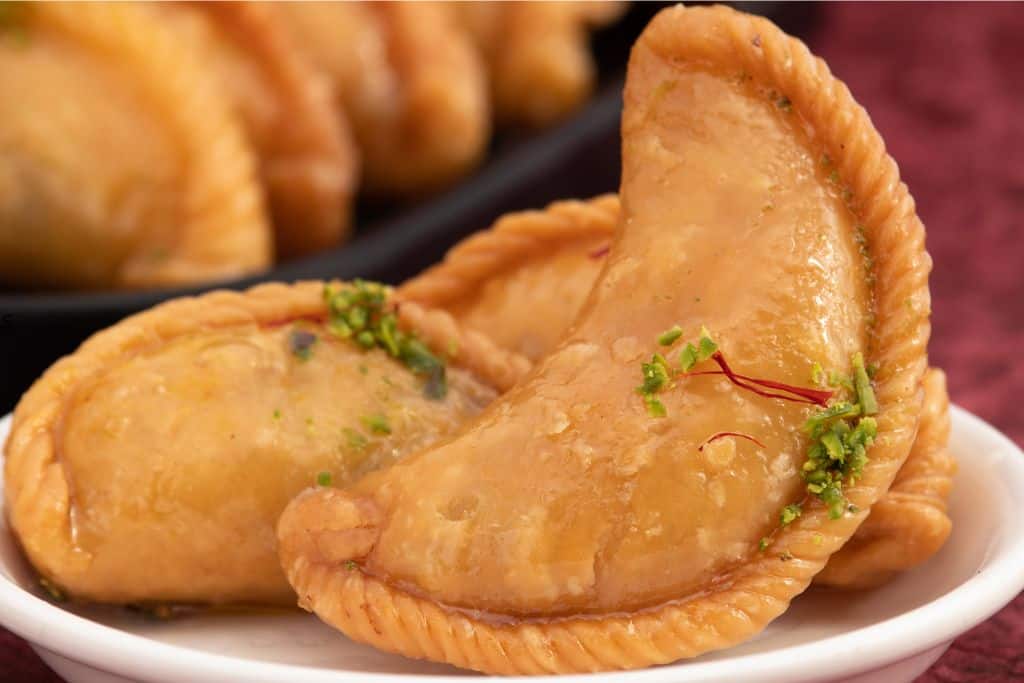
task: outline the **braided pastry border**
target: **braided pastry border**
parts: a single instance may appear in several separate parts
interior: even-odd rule
[[[736,644],[756,633],[782,613],[865,519],[872,504],[889,488],[915,436],[922,399],[921,382],[926,365],[930,301],[927,280],[931,262],[924,248],[924,229],[915,212],[913,202],[867,113],[854,101],[846,86],[833,77],[825,63],[768,21],[719,6],[684,9],[678,6],[662,11],[646,29],[633,51],[650,50],[669,62],[684,54],[689,59],[744,68],[754,79],[787,94],[794,110],[815,128],[842,177],[863,203],[858,207],[869,251],[875,257],[877,333],[869,356],[882,367],[876,379],[879,435],[861,480],[846,495],[861,511],[831,522],[822,506],[815,505],[777,535],[773,548],[792,554],[788,562],[771,553],[739,567],[723,582],[707,592],[636,613],[499,624],[445,609],[430,600],[413,596],[362,573],[310,562],[306,557],[283,558],[287,574],[305,606],[355,640],[411,657],[425,658],[494,674],[538,674],[636,668],[678,660]]]
[[[618,223],[620,209],[618,195],[606,194],[587,200],[565,200],[552,203],[544,209],[524,211],[503,215],[488,229],[473,234],[450,249],[442,262],[403,283],[397,290],[401,297],[435,307],[445,307],[479,291],[480,286],[500,273],[513,268],[543,249],[549,249],[554,245],[597,234],[607,233],[611,237]]]
[[[63,465],[58,461],[54,425],[59,421],[66,400],[80,383],[104,369],[110,363],[140,349],[150,348],[199,330],[325,317],[322,281],[304,281],[289,285],[279,283],[261,284],[242,292],[220,291],[172,300],[130,317],[90,337],[74,353],[57,361],[34,383],[17,405],[4,454],[5,502],[12,529],[34,565],[46,578],[73,576],[88,566],[88,554],[69,543],[72,533],[70,517],[73,506]],[[429,310],[411,303],[398,306],[399,323],[406,329],[415,329],[427,345],[442,352],[452,346],[459,349],[452,363],[469,370],[500,391],[506,391],[531,365],[524,357],[498,348],[484,335],[463,329],[446,312]],[[64,551],[59,557],[51,553],[56,547]]]

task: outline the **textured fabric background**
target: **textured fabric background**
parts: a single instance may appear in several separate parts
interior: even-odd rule
[[[932,363],[947,369],[952,400],[992,422],[1020,444],[1024,444],[1024,365],[1017,358],[1024,345],[1024,134],[1024,5],[967,3],[955,5],[839,4],[820,7],[821,18],[808,41],[869,111],[896,158],[928,230],[928,246],[935,263],[931,284],[933,303]],[[984,624],[960,638],[918,683],[1024,681],[1024,595]],[[11,683],[58,681],[22,641],[0,628],[0,679]]]

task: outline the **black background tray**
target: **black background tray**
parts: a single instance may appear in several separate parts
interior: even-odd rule
[[[619,177],[619,127],[622,81],[629,50],[639,33],[663,3],[635,4],[621,22],[596,34],[593,43],[601,81],[595,98],[578,114],[558,127],[537,133],[501,132],[496,138],[486,161],[472,176],[449,191],[415,204],[360,204],[356,210],[357,233],[347,245],[307,258],[284,263],[256,277],[183,289],[134,292],[84,293],[24,293],[0,291],[0,415],[12,410],[21,393],[56,359],[74,350],[88,335],[165,299],[226,287],[244,288],[261,281],[359,277],[397,283],[439,260],[452,244],[509,211],[543,207],[556,199],[592,196],[617,189]],[[736,3],[745,10],[768,15],[788,31],[802,36],[814,22],[815,8],[812,4]]]

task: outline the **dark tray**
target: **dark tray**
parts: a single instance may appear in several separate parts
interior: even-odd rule
[[[533,135],[507,131],[496,138],[486,162],[473,176],[447,192],[417,204],[361,204],[356,211],[356,225],[361,226],[349,244],[311,257],[281,264],[259,276],[189,288],[157,291],[93,293],[0,293],[0,415],[11,410],[22,393],[54,360],[74,350],[90,334],[166,299],[221,288],[245,288],[261,281],[360,277],[394,283],[400,282],[440,259],[453,242],[488,225],[497,217],[509,211],[541,207],[560,198],[587,197],[617,189],[619,174],[619,127],[622,80],[630,46],[662,3],[635,4],[620,23],[595,35],[594,48],[601,78],[597,95],[582,112],[560,126]],[[813,5],[741,4],[745,10],[769,15],[787,29],[801,35],[813,18]]]

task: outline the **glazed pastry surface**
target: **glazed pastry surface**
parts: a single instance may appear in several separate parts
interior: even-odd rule
[[[463,334],[445,314],[426,312],[410,303],[402,320],[440,348],[457,345],[463,358],[448,369],[448,394],[439,401],[424,396],[424,380],[379,349],[366,351],[326,330],[319,282],[291,286],[267,285],[244,294],[222,293],[176,301],[130,318],[95,336],[48,371],[19,403],[6,453],[5,487],[12,526],[28,557],[46,579],[77,599],[106,602],[287,603],[295,600],[277,561],[273,526],[287,501],[326,472],[334,485],[343,485],[446,436],[488,404],[510,380],[494,369],[510,360],[479,335]],[[309,348],[296,352],[296,338]]]
[[[587,201],[559,201],[542,211],[527,211],[506,215],[487,230],[476,233],[451,249],[442,262],[403,284],[399,292],[407,298],[450,311],[463,325],[483,331],[501,344],[536,361],[549,353],[574,321],[602,267],[621,212],[617,196],[607,195]],[[863,525],[814,580],[816,584],[842,588],[862,588],[881,584],[899,572],[924,562],[942,547],[952,527],[945,509],[957,464],[946,447],[949,433],[948,399],[943,371],[932,367],[924,377],[925,401],[915,442],[891,489],[877,502]]]
[[[363,158],[364,179],[369,192],[419,195],[446,186],[466,173],[481,157],[490,135],[490,114],[483,66],[469,39],[456,22],[452,7],[430,2],[358,3],[326,2],[274,3],[273,10],[314,64],[325,70],[333,82],[336,94],[349,117]]]
[[[532,373],[458,435],[346,490],[307,491],[289,505],[278,524],[282,562],[302,604],[352,637],[386,649],[494,673],[537,673],[637,667],[694,655],[744,640],[780,614],[855,530],[905,460],[917,426],[928,331],[927,255],[912,204],[866,115],[805,47],[766,22],[723,9],[675,7],[659,14],[634,48],[626,87],[623,132],[623,222],[594,291],[571,331]],[[774,532],[781,506],[803,499],[806,406],[739,392],[721,377],[689,377],[662,396],[669,418],[652,418],[635,390],[658,335],[676,323],[692,338],[706,325],[739,372],[796,385],[806,384],[813,364],[846,369],[855,351],[881,366],[875,380],[879,433],[862,478],[847,490],[855,509],[834,520],[814,501],[793,524]],[[851,202],[820,162],[828,153],[859,204]],[[721,431],[744,432],[763,444],[727,439],[701,450],[704,440]],[[856,132],[831,128],[841,113]],[[764,535],[773,534],[770,554],[758,550]],[[786,89],[788,107],[778,106],[780,89]]]
[[[267,266],[271,256],[270,234],[252,158],[240,124],[214,80],[191,55],[180,55],[185,37],[163,25],[146,6],[46,3],[18,5],[11,15],[23,37],[19,40],[5,33],[0,41],[0,147],[0,280],[9,284],[43,287],[101,288],[179,284],[241,275]]]

